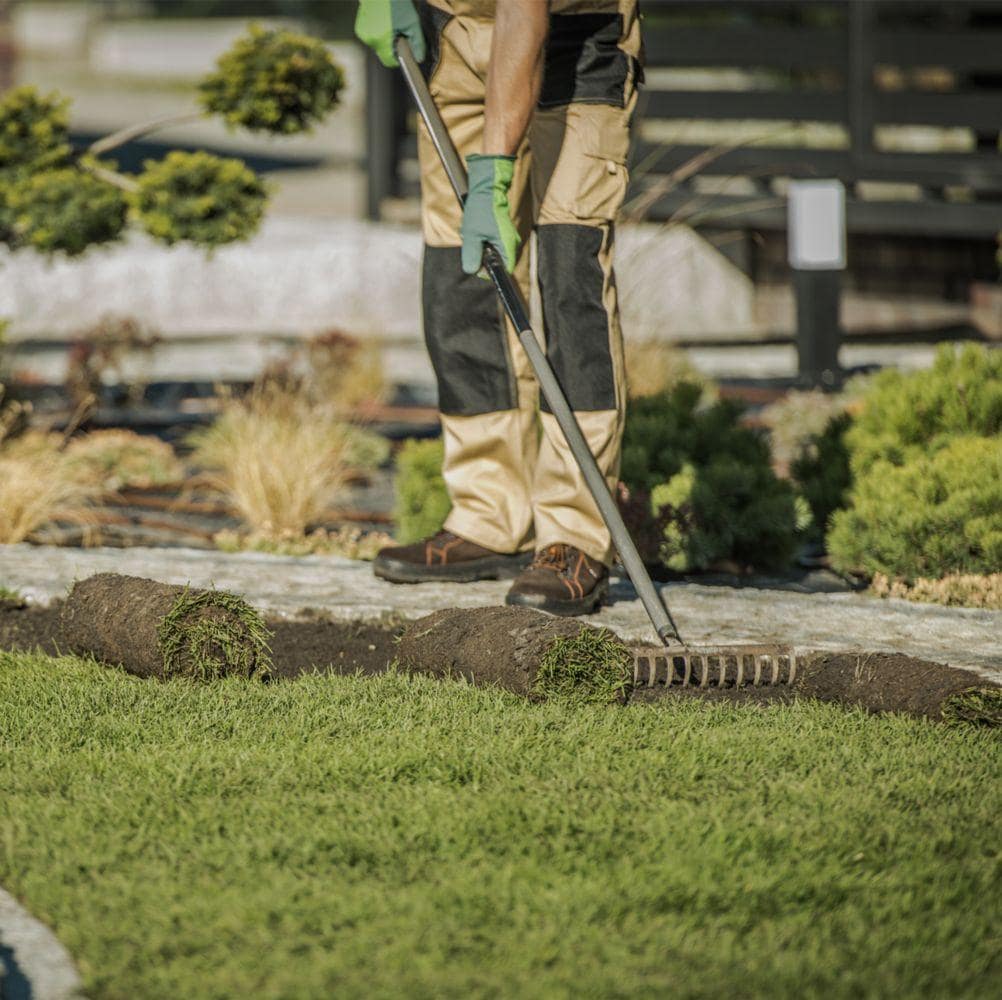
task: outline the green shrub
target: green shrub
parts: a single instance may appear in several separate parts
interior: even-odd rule
[[[684,382],[664,393],[633,400],[628,407],[621,476],[631,496],[649,499],[648,516],[655,521],[659,543],[657,552],[645,551],[646,558],[656,557],[669,568],[679,571],[704,569],[724,559],[765,568],[780,568],[791,560],[796,544],[798,516],[793,487],[772,472],[768,442],[762,433],[740,424],[741,408],[732,401],[722,400],[700,409],[702,386]],[[650,537],[650,529],[635,523],[631,525],[640,538]]]
[[[451,508],[451,504],[442,475],[444,448],[441,440],[409,440],[403,446],[397,456],[396,500],[394,515],[397,527],[397,539],[405,544],[424,538],[440,530]]]
[[[218,60],[216,71],[204,79],[200,85],[201,103],[207,112],[222,115],[230,126],[281,134],[292,134],[307,131],[336,105],[344,85],[343,72],[332,60],[324,43],[318,39],[284,30],[268,30],[253,24],[248,33]]]
[[[48,171],[63,167],[68,163],[71,151],[68,136],[68,102],[54,94],[43,96],[32,86],[21,86],[8,91],[0,101],[0,241],[13,247],[17,245],[13,209],[10,203],[11,192],[21,185],[34,172]]]
[[[250,237],[257,229],[263,217],[267,194],[266,185],[241,160],[218,157],[205,152],[171,151],[162,161],[146,161],[144,171],[138,178],[138,188],[132,197],[133,207],[139,221],[152,236],[169,245],[182,241],[190,241],[210,248]]]
[[[854,482],[851,508],[834,513],[827,541],[833,564],[840,570],[862,570],[871,575],[877,573],[910,581],[920,578],[938,578],[950,573],[989,574],[1002,568],[1002,438],[962,436],[950,440],[931,452],[913,451],[902,466],[885,459],[875,460]]]
[[[790,465],[790,474],[800,493],[810,508],[812,521],[811,535],[818,539],[822,537],[834,512],[845,506],[851,482],[850,463],[846,435],[852,423],[851,415],[844,412],[831,418],[821,433],[810,436]]]
[[[92,246],[113,241],[121,236],[126,226],[127,204],[122,192],[109,184],[74,167],[30,173],[8,188],[6,199],[14,246],[32,248],[46,254],[61,252],[69,256],[78,256]]]
[[[68,101],[55,93],[43,96],[33,86],[19,86],[7,92],[0,101],[0,173],[28,168],[46,170],[65,165],[70,158]]]
[[[973,344],[958,347],[942,345],[930,370],[909,373],[888,369],[876,376],[864,397],[862,409],[847,436],[853,474],[860,475],[882,458],[900,466],[914,455],[934,450],[957,436],[991,436],[1002,434],[1002,352]]]

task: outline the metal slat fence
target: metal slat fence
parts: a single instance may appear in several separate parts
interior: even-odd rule
[[[790,178],[835,177],[846,183],[849,231],[902,236],[991,239],[1002,229],[1002,0],[953,0],[949,3],[891,0],[818,0],[808,3],[778,3],[767,0],[643,1],[648,83],[641,103],[632,159],[634,178],[629,203],[648,219],[686,218],[698,225],[781,230],[785,225],[784,185]],[[369,213],[378,218],[386,199],[417,196],[413,123],[400,82],[372,60],[368,73]]]

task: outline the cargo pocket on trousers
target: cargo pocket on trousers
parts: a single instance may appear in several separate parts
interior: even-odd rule
[[[629,140],[626,130],[602,128],[598,122],[588,122],[586,127],[581,130],[581,181],[573,200],[574,214],[582,220],[614,220],[625,198],[628,179],[627,157]]]

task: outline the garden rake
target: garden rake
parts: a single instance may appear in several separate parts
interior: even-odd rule
[[[694,648],[683,641],[669,611],[656,590],[575,417],[530,324],[528,309],[516,283],[507,271],[500,253],[491,244],[484,244],[483,266],[530,362],[543,393],[611,535],[623,565],[638,594],[662,645],[634,648],[634,683],[650,686],[695,685],[702,687],[732,687],[746,685],[793,683],[797,670],[797,653],[790,647],[767,645],[747,645]],[[468,190],[466,172],[407,40],[399,35],[395,40],[395,52],[408,87],[459,202],[464,204]]]

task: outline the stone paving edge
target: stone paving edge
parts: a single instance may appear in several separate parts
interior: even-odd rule
[[[82,980],[68,951],[48,927],[29,913],[12,895],[0,887],[0,1000],[83,1000]]]

